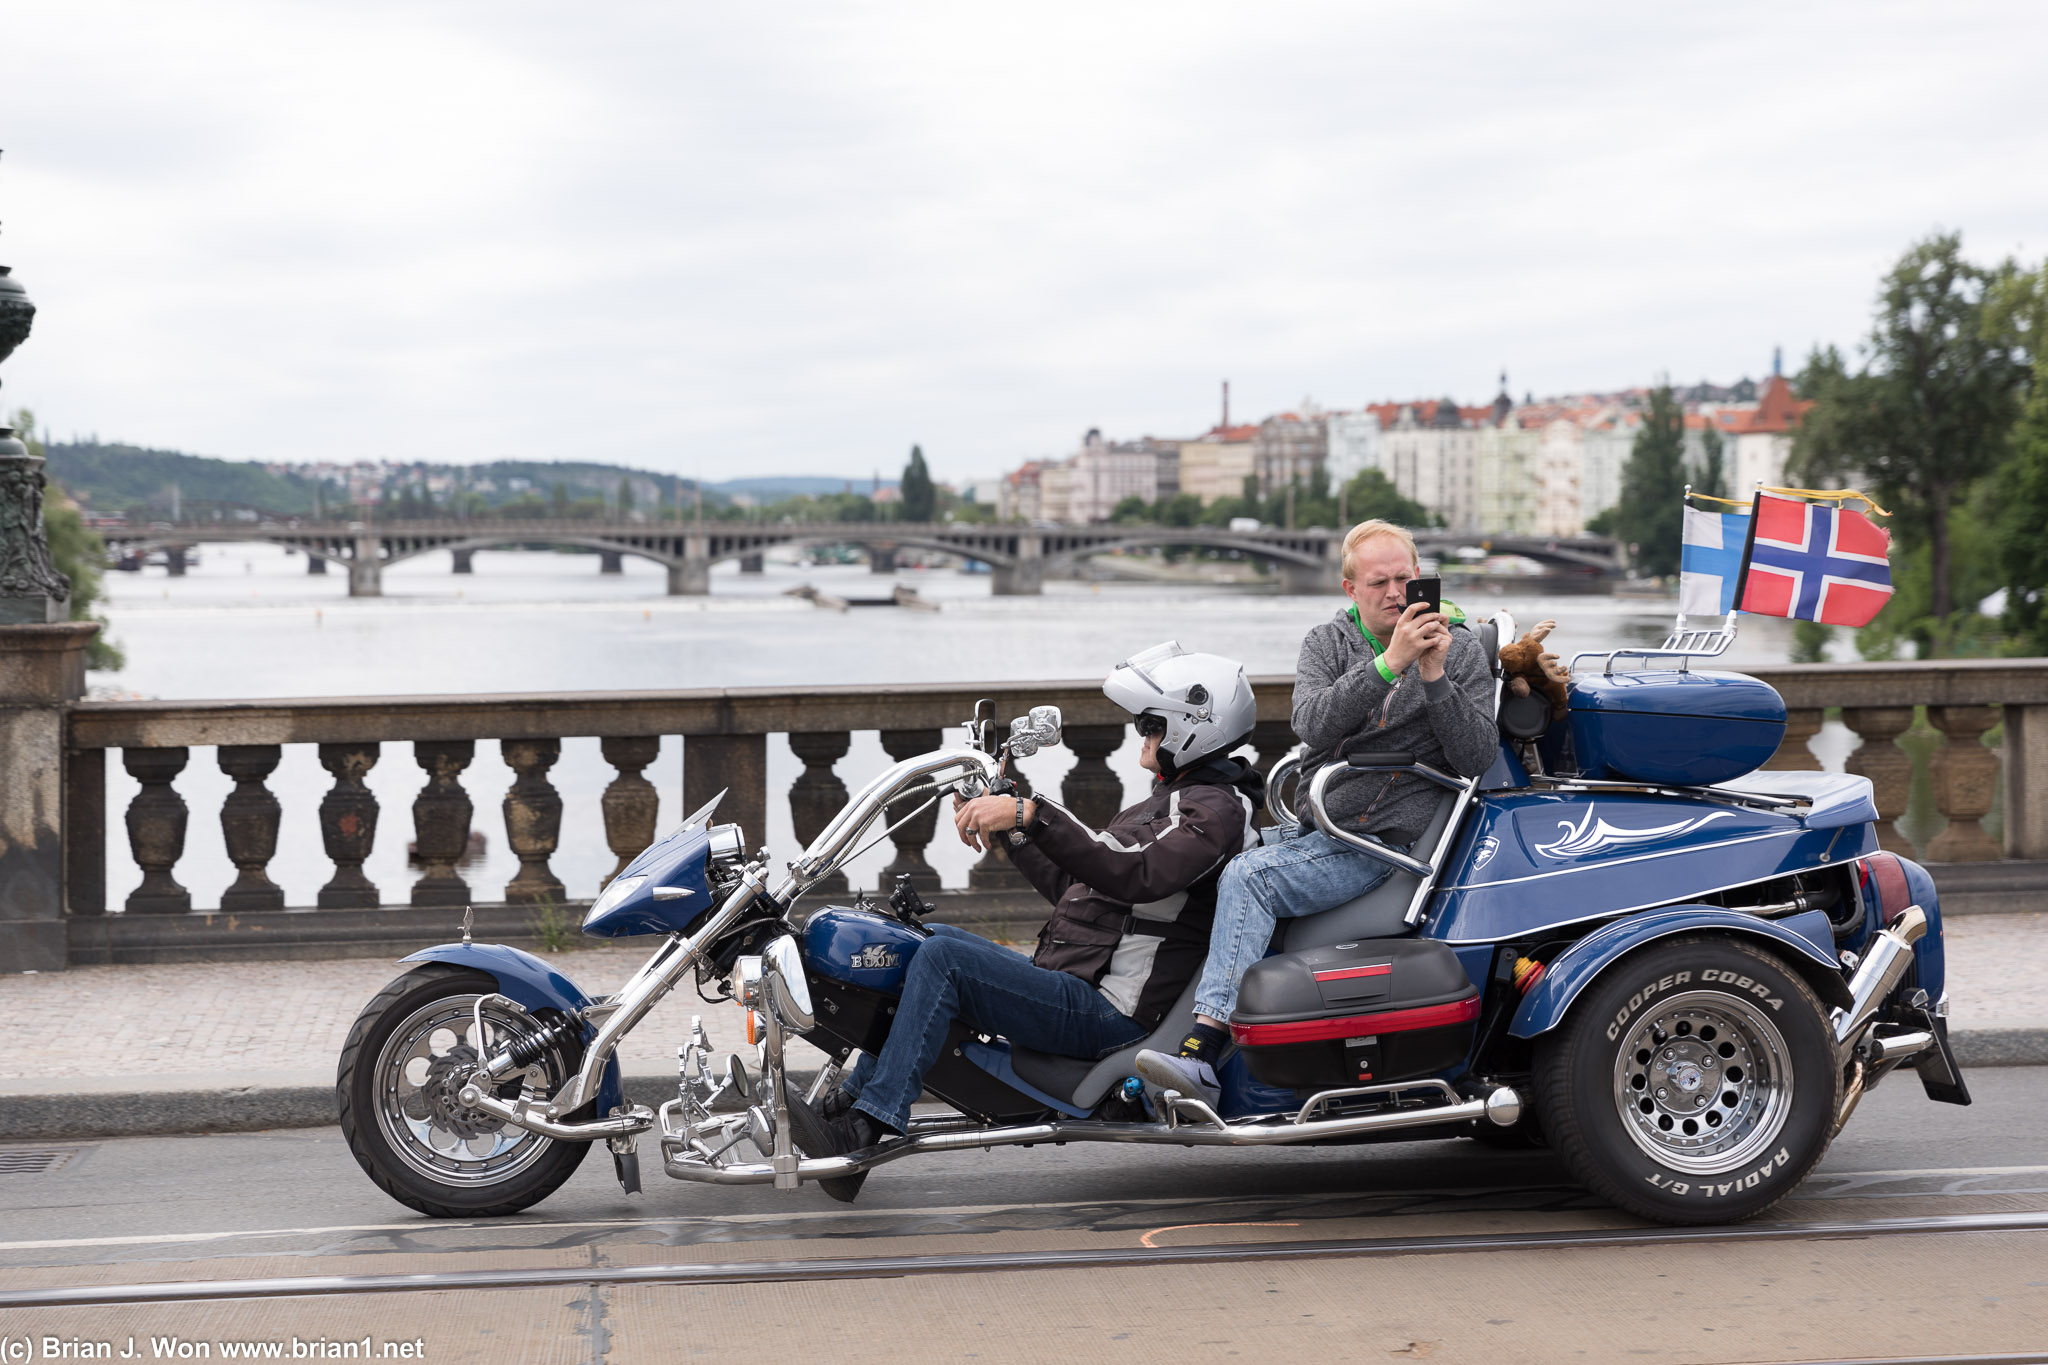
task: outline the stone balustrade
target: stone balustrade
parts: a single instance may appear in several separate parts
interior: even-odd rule
[[[684,810],[729,790],[719,814],[761,840],[771,800],[784,800],[796,840],[812,839],[847,799],[848,784],[835,769],[859,732],[875,732],[883,752],[898,759],[938,746],[985,696],[1005,718],[1047,701],[1063,707],[1071,762],[1058,795],[1086,820],[1104,822],[1122,802],[1123,778],[1108,763],[1127,735],[1127,719],[1091,681],[232,702],[74,702],[63,709],[63,907],[76,960],[82,938],[95,943],[88,959],[107,960],[117,919],[144,933],[144,917],[231,916],[240,927],[287,923],[308,934],[306,911],[404,913],[436,907],[529,907],[568,899],[551,863],[561,835],[565,802],[549,778],[566,737],[595,737],[614,775],[598,802],[613,874],[655,837],[657,791],[645,773],[667,736],[682,737]],[[1809,743],[1832,711],[1860,741],[1846,767],[1873,780],[1884,846],[1940,864],[2048,858],[2048,660],[1756,667],[1746,670],[1777,687],[1790,708],[1787,740],[1767,767],[1820,768]],[[287,745],[312,745],[332,783],[317,807],[320,838],[334,869],[310,907],[292,908],[266,870],[278,847],[282,806],[267,784]],[[235,876],[215,906],[198,906],[178,875],[191,813],[176,784],[200,749],[234,785],[215,813]],[[513,775],[498,817],[518,872],[504,885],[471,885],[461,865],[480,812],[464,777],[483,743],[494,746]],[[363,871],[376,840],[405,824],[404,812],[384,809],[364,778],[400,744],[420,770],[409,826],[420,874],[408,887],[376,886]],[[141,878],[121,905],[108,905],[106,764],[111,751],[140,786],[123,814],[126,850]],[[1940,738],[1927,770],[1940,827],[1920,846],[1899,827],[1913,789],[1915,758],[1900,745],[1921,713]],[[935,809],[896,828],[879,889],[905,874],[929,893],[940,883],[925,854],[937,830]],[[1260,712],[1250,745],[1267,768],[1294,742],[1288,724],[1291,678],[1256,678]],[[947,899],[1029,897],[1006,862],[991,852]],[[801,768],[784,794],[768,790],[769,739],[782,736]],[[1982,827],[2003,778],[2002,840]],[[1982,742],[2002,725],[2001,745]]]

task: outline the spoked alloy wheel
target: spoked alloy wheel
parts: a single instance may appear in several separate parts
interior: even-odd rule
[[[1549,1140],[1581,1183],[1610,1202],[1648,1219],[1689,1224],[1732,1221],[1753,1216],[1789,1194],[1823,1156],[1830,1138],[1841,1084],[1831,1030],[1820,1002],[1796,971],[1767,951],[1725,938],[1683,937],[1651,945],[1610,966],[1576,1000],[1562,1027],[1539,1039],[1535,1076]]]
[[[1613,1074],[1614,1099],[1630,1136],[1642,1150],[1665,1166],[1703,1176],[1726,1175],[1766,1152],[1782,1130],[1796,1093],[1796,1082],[1782,1034],[1764,1013],[1745,999],[1702,990],[1675,997],[1645,1012],[1617,1049]]]
[[[535,1024],[504,1006],[484,1007],[484,1038],[476,1038],[476,1000],[495,991],[496,983],[484,973],[434,964],[400,976],[373,999],[353,1026],[342,1056],[338,1080],[344,1133],[358,1162],[378,1185],[411,1208],[442,1217],[489,1216],[515,1212],[548,1196],[569,1177],[588,1150],[588,1143],[565,1143],[533,1134],[460,1104],[458,1093],[480,1060]],[[581,1051],[557,1047],[495,1090],[503,1098],[545,1098],[573,1072]]]

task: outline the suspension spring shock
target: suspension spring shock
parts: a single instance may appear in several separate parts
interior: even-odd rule
[[[517,1038],[507,1047],[513,1069],[522,1069],[533,1064],[559,1043],[566,1041],[580,1034],[583,1022],[579,1014],[566,1014],[540,1028],[538,1032]]]

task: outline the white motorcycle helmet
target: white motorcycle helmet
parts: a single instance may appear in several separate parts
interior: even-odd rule
[[[1135,717],[1155,717],[1154,725],[1163,723],[1164,731],[1159,748],[1160,772],[1168,777],[1206,757],[1225,752],[1248,737],[1256,719],[1254,696],[1240,663],[1217,655],[1186,652],[1178,642],[1168,642],[1147,650],[1115,666],[1102,685],[1106,696]],[[1150,728],[1140,721],[1141,734]]]

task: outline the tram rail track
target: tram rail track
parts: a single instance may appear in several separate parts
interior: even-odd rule
[[[1815,1220],[1692,1228],[1652,1227],[1131,1247],[842,1258],[795,1258],[719,1263],[432,1271],[401,1274],[327,1275],[155,1282],[0,1290],[0,1309],[128,1305],[466,1290],[514,1290],[560,1286],[737,1285],[808,1280],[849,1280],[1070,1269],[1103,1269],[1228,1261],[1232,1264],[1488,1252],[1825,1240],[1999,1232],[2048,1232],[2048,1210],[1860,1220]],[[2031,1359],[2035,1356],[1928,1358],[1964,1360]]]

